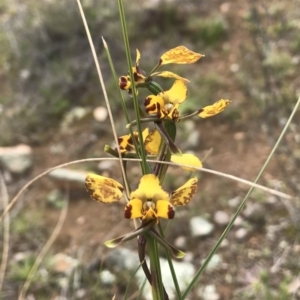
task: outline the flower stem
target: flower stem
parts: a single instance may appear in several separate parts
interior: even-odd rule
[[[126,54],[130,78],[131,82],[133,99],[134,108],[136,117],[138,133],[139,138],[140,148],[136,150],[137,154],[139,151],[142,161],[141,165],[142,169],[142,173],[145,174],[151,173],[151,171],[146,161],[146,154],[143,142],[142,130],[140,120],[140,110],[139,103],[138,103],[136,90],[133,72],[132,69],[132,62],[130,52],[130,50],[128,34],[125,17],[124,9],[123,5],[122,0],[118,0],[118,2],[120,17],[122,28],[123,35]]]
[[[154,238],[147,234],[145,234],[145,235],[147,242],[148,253],[150,261],[151,280],[152,284],[152,292],[153,300],[163,300],[167,299],[164,294],[163,284],[162,282],[160,266],[158,253],[157,248],[157,244]]]

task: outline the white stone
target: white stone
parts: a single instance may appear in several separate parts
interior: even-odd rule
[[[231,5],[229,2],[225,2],[220,5],[220,9],[221,13],[226,14],[230,11]]]
[[[222,257],[218,254],[214,254],[211,259],[206,268],[207,271],[216,269],[220,267],[222,263]],[[202,265],[205,261],[205,259],[201,260],[201,261]]]
[[[239,214],[234,222],[233,226],[237,226],[236,227],[240,226],[245,222],[243,218],[242,218]]]
[[[241,203],[242,199],[240,196],[238,196],[233,198],[229,200],[228,201],[228,205],[232,207],[236,207]]]
[[[101,161],[100,161],[98,165],[98,169],[101,170],[109,170],[113,168],[116,164],[115,161],[105,160]]]
[[[116,278],[116,276],[109,271],[107,270],[103,270],[100,274],[100,279],[102,283],[107,285],[111,285],[115,282]]]
[[[220,299],[220,295],[217,292],[215,285],[207,285],[207,287],[206,285],[202,294],[202,296],[203,300],[218,300]]]
[[[188,136],[186,140],[187,146],[190,147],[195,147],[199,146],[200,138],[200,132],[195,130],[193,131],[191,131]]]
[[[240,68],[238,64],[234,63],[235,64],[231,64],[230,67],[231,72],[235,73],[235,72],[239,71],[239,67]]]
[[[48,174],[51,178],[57,181],[62,183],[62,184],[66,182],[77,184],[81,184],[80,185],[84,184],[87,173],[88,172],[74,170],[65,168],[61,168],[52,171]]]
[[[230,219],[230,217],[226,212],[222,211],[217,211],[214,215],[214,221],[219,225],[227,225],[229,223]]]
[[[93,112],[93,115],[96,121],[101,122],[105,121],[107,119],[108,113],[107,109],[105,107],[99,106],[100,107],[96,107]]]
[[[227,240],[226,238],[222,240],[224,241],[221,242],[220,248],[225,248],[229,246],[229,240]]]
[[[67,130],[71,125],[73,123],[83,119],[89,112],[90,114],[90,109],[78,106],[77,106],[75,107],[74,107],[69,111],[66,113],[61,124],[61,127],[63,131]]]
[[[179,248],[180,249],[185,249],[186,247],[186,237],[184,236],[180,236],[176,238],[174,242],[175,247]]]
[[[207,220],[203,218],[198,216],[199,217],[194,217],[191,219],[190,220],[190,226],[191,234],[193,237],[206,236],[212,233],[214,229],[214,225]]]
[[[245,239],[248,234],[248,230],[245,228],[240,228],[235,232],[235,236],[238,240],[242,240]]]
[[[58,273],[72,274],[70,273],[79,265],[79,261],[78,260],[63,253],[57,253],[53,258],[53,270]]]
[[[29,145],[21,144],[14,147],[0,147],[0,162],[4,167],[6,169],[10,172],[14,174],[22,174],[24,173],[32,167],[33,163],[33,158],[32,149]]]

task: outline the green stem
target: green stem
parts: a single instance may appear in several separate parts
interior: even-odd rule
[[[118,79],[110,52],[109,48],[104,38],[102,38],[104,47],[106,52],[110,67],[111,70],[113,75],[116,88],[117,92],[118,90],[118,95],[121,103],[122,109],[124,112],[127,123],[130,123],[130,121],[127,109],[125,103],[125,101],[121,92],[121,89],[119,88]],[[130,132],[135,148],[136,150],[138,147],[138,145],[136,140],[134,137],[132,128],[129,128]]]
[[[113,75],[115,85],[117,92],[118,90],[118,95],[121,103],[122,109],[124,112],[127,123],[131,122],[130,121],[128,113],[122,93],[118,83],[118,79],[110,52],[109,48],[106,42],[102,36],[102,39],[105,51],[107,56],[111,71]]]
[[[159,258],[157,251],[157,244],[154,238],[147,234],[145,234],[146,239],[147,241],[148,249],[148,253],[150,261],[151,280],[152,284],[152,292],[153,300],[164,300],[163,288],[163,284],[162,282],[160,269]]]
[[[146,154],[143,141],[142,130],[140,120],[140,113],[139,106],[137,98],[133,72],[132,67],[132,62],[130,52],[130,50],[128,34],[126,23],[124,10],[122,0],[118,0],[118,2],[120,17],[122,28],[123,35],[125,48],[128,67],[129,72],[130,76],[131,84],[133,99],[135,114],[137,122],[137,126],[139,138],[140,145],[139,149],[142,161],[141,165],[143,174],[147,174],[151,172],[147,163],[146,162]],[[135,150],[138,151],[138,149]]]
[[[158,121],[157,122],[161,121],[161,119],[159,117],[155,116],[150,116],[140,119],[140,123],[146,123]],[[133,127],[133,126],[137,125],[137,121],[135,120],[131,122],[126,125],[127,128]]]
[[[178,300],[182,300],[181,295],[181,293],[179,285],[176,274],[173,264],[172,259],[170,255],[169,251],[166,251],[166,254],[170,270],[172,277],[176,292],[176,296]],[[158,226],[159,230],[159,231],[161,235],[163,239],[164,237],[164,232],[162,228],[161,224],[160,222]],[[170,223],[168,219],[167,227],[166,225],[165,230],[166,232]]]

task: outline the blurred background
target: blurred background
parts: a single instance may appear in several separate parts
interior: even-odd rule
[[[221,98],[232,100],[232,104],[220,115],[206,120],[195,118],[178,124],[177,144],[182,151],[192,151],[202,159],[209,152],[203,166],[253,181],[279,136],[291,113],[300,93],[300,13],[298,1],[258,0],[223,1],[181,0],[124,0],[125,10],[133,61],[136,47],[141,51],[141,69],[149,72],[164,52],[180,44],[206,56],[193,65],[168,65],[166,69],[189,79],[189,98],[182,107],[182,112],[192,112]],[[96,70],[76,1],[36,1],[0,0],[0,88],[0,165],[10,200],[22,186],[36,175],[53,166],[77,159],[109,156],[103,152],[104,144],[113,145],[113,136]],[[105,240],[124,234],[133,229],[133,225],[123,218],[124,201],[107,207],[89,199],[82,182],[87,170],[121,180],[118,164],[110,161],[79,164],[57,172],[38,181],[25,193],[10,214],[9,261],[0,299],[16,299],[34,261],[56,226],[65,199],[69,199],[68,214],[59,235],[33,279],[25,299],[111,299],[114,294],[121,298],[134,271],[121,262],[135,260],[136,243],[132,240],[116,250],[108,250],[103,245]],[[248,204],[208,269],[193,290],[191,299],[217,300],[230,299],[299,299],[300,278],[299,203],[293,200],[286,200],[255,190],[249,198]],[[211,175],[200,173],[197,197],[186,207],[179,209],[167,232],[167,239],[186,252],[188,256],[177,266],[190,271],[184,278],[188,281],[212,248],[248,190],[248,186]],[[125,120],[103,46],[102,36],[108,44],[118,75],[127,75],[127,68],[117,2],[110,0],[87,0],[82,2],[101,66],[118,134],[126,134]],[[300,114],[297,112],[282,142],[259,183],[295,196],[300,195]],[[180,169],[171,168],[163,188],[171,192],[190,176]],[[132,186],[136,186],[140,173],[137,165],[131,164]],[[139,280],[132,281],[130,288],[131,299],[137,299]],[[172,80],[160,80],[161,85],[168,90],[172,84]],[[124,92],[128,107],[133,108],[131,98]],[[139,95],[141,103],[148,93],[142,90]]]

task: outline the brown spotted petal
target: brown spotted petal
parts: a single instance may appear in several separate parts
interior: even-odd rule
[[[189,203],[192,198],[196,192],[197,190],[197,185],[198,179],[195,177],[189,180],[182,186],[173,192],[171,196],[170,203],[171,203],[175,206],[183,206]]]
[[[145,99],[144,103],[146,110],[147,113],[151,115],[156,115],[160,118],[166,117],[165,116],[166,114],[164,110],[164,101],[162,97],[153,95],[150,95]]]
[[[193,52],[184,46],[179,46],[177,47],[172,49],[164,53],[161,57],[159,63],[159,65],[163,65],[172,63],[181,64],[189,64],[193,63],[197,61],[202,57],[205,55]]]
[[[129,90],[131,86],[130,76],[122,76],[120,77],[119,78],[119,87],[123,90]]]
[[[123,153],[133,151],[135,150],[134,145],[134,143],[131,134],[127,134],[129,135],[126,135],[118,137],[118,141],[120,149],[120,152]],[[138,143],[138,132],[136,131],[134,132],[133,133],[134,137],[137,143]]]
[[[156,72],[151,74],[152,77],[157,76],[163,77],[166,78],[172,78],[180,80],[187,83],[187,82],[191,82],[189,80],[185,78],[180,76],[175,73],[168,71],[162,71],[160,72]]]
[[[99,202],[106,203],[110,203],[115,202],[121,199],[123,195],[123,190],[124,190],[123,186],[113,179],[98,175],[94,174],[88,174],[85,180],[85,183],[86,189],[90,195],[92,199],[93,199]]]
[[[160,133],[155,129],[153,131],[149,132],[149,133],[146,138],[144,144],[146,150],[149,154],[156,155],[158,154],[161,144],[162,140]]]

